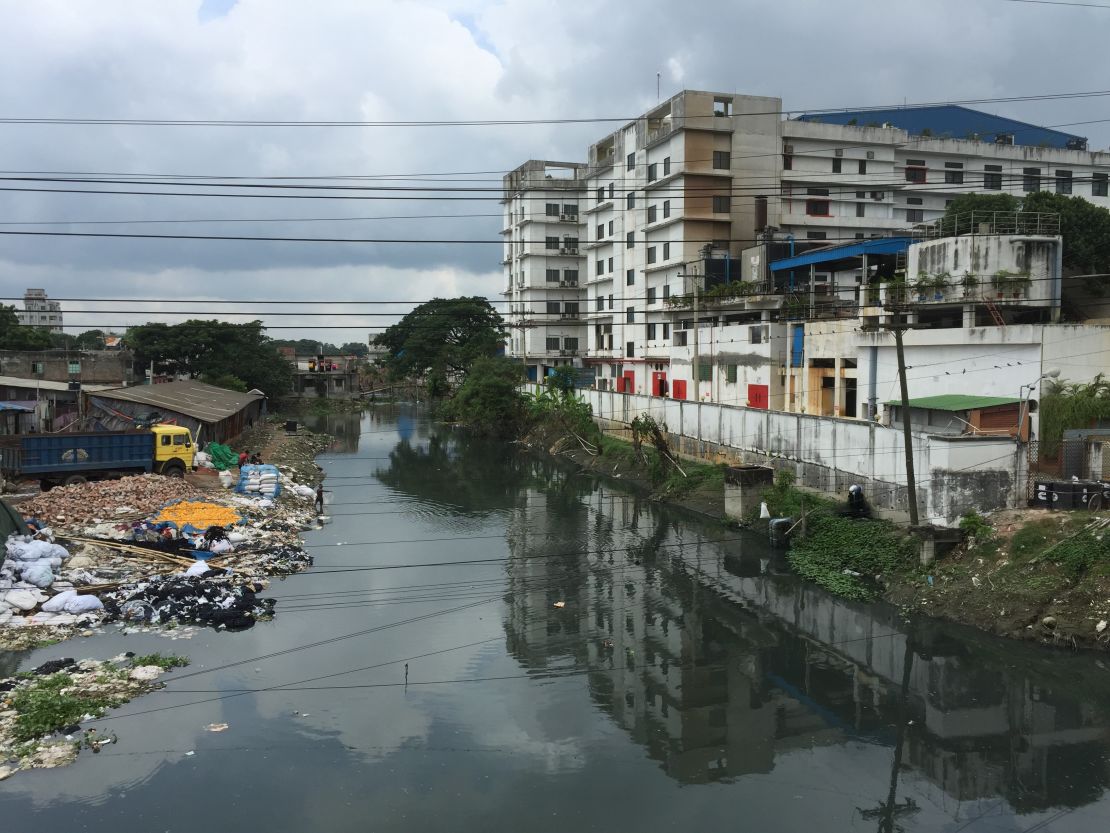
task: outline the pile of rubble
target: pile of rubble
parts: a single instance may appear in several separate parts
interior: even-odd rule
[[[163,687],[157,680],[169,668],[187,664],[187,659],[154,655],[135,658],[125,654],[108,661],[61,659],[46,663],[27,674],[0,680],[0,782],[22,769],[57,767],[71,763],[83,748],[95,752],[117,741],[110,731],[81,725],[100,718],[109,708],[121,705],[142,694]]]
[[[104,519],[142,518],[170,502],[203,494],[200,490],[179,479],[147,474],[122,478],[56,487],[21,503],[16,507],[24,516],[37,518],[56,528],[97,523]]]

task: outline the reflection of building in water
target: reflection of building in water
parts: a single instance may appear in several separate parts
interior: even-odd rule
[[[529,668],[587,667],[589,693],[676,781],[695,783],[773,770],[776,757],[793,749],[839,743],[852,736],[892,746],[906,656],[912,659],[907,678],[910,718],[904,761],[957,800],[1003,795],[1019,812],[1059,805],[1078,806],[1095,799],[1110,781],[1105,755],[1109,739],[1106,710],[1053,685],[1041,686],[1024,670],[964,640],[943,642],[943,631],[914,634],[886,607],[844,603],[813,587],[749,570],[759,553],[739,557],[735,544],[674,545],[691,532],[671,527],[643,502],[598,490],[580,512],[552,516],[542,502],[518,512],[511,539],[509,640],[517,657]],[[542,552],[564,552],[576,545],[587,554],[576,558],[533,558]],[[561,540],[546,536],[565,529]]]

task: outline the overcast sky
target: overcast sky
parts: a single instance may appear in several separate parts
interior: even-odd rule
[[[632,118],[655,103],[658,71],[664,97],[686,87],[779,96],[790,111],[1096,90],[1110,77],[1110,10],[995,0],[902,0],[637,2],[378,0],[0,0],[0,117],[294,120],[415,120]],[[499,245],[330,244],[84,239],[0,235],[0,286],[7,297],[38,286],[57,297],[205,298],[243,301],[220,309],[261,313],[260,299],[418,300],[460,293],[497,295],[502,285]],[[583,160],[588,144],[614,129],[612,122],[594,124],[432,128],[262,128],[0,124],[0,169],[12,171],[268,177],[357,176],[470,172],[464,185],[497,188],[502,172],[529,158]],[[24,230],[497,240],[500,224],[497,192],[464,194],[470,199],[302,199],[108,195],[0,191],[0,231]],[[1110,117],[1110,98],[985,105],[987,110],[1049,126]],[[300,331],[333,341],[360,340],[385,318],[330,319],[351,329]],[[79,303],[64,303],[68,321],[91,326],[134,322],[136,315],[78,315]],[[10,223],[187,219],[205,223],[19,226]],[[7,181],[4,187],[156,190],[148,187]],[[1064,128],[1090,137],[1092,149],[1110,145],[1110,122]],[[392,217],[400,215],[479,215],[458,218],[310,221],[306,219]],[[159,307],[211,312],[218,307],[165,303]],[[305,325],[322,319],[272,318],[267,323]],[[225,222],[291,218],[302,222]]]

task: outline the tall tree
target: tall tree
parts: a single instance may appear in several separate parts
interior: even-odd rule
[[[504,321],[484,297],[474,296],[449,299],[434,299],[418,306],[375,338],[375,343],[387,349],[386,365],[395,377],[426,377],[432,394],[445,393],[449,376],[466,372],[478,358],[495,356],[505,337]]]
[[[52,347],[51,335],[47,330],[40,328],[20,324],[14,306],[0,305],[0,349],[19,350],[37,350],[48,349]]]

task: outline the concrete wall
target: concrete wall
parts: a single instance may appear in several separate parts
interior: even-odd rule
[[[907,510],[902,431],[866,422],[591,390],[581,390],[581,395],[603,426],[624,427],[643,412],[666,424],[677,448],[684,454],[708,460],[767,465],[794,472],[799,484],[842,497],[853,482],[862,486],[873,507],[899,513]],[[953,525],[969,509],[986,510],[1016,505],[1025,498],[1025,461],[1019,445],[1007,438],[957,438],[914,433],[914,457],[921,522]]]
[[[122,385],[131,381],[133,356],[130,351],[112,350],[90,350],[84,351],[62,350],[27,351],[1,350],[0,355],[0,375],[57,382],[68,382],[75,379],[88,384],[107,384]],[[69,366],[71,361],[80,363],[80,374],[70,375]],[[35,372],[35,363],[42,363],[42,372]]]

